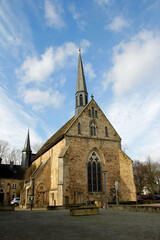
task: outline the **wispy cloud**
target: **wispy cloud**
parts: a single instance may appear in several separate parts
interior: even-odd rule
[[[26,17],[22,9],[22,4],[19,0],[15,5],[14,2],[6,1],[2,0],[4,1],[0,1],[0,33],[1,31],[0,38],[0,47],[1,53],[3,50],[3,55],[6,51],[11,53],[13,57],[18,58],[19,58],[20,55],[23,56],[27,54],[32,52],[35,53],[35,51],[34,47],[32,43],[32,32],[30,26]]]
[[[75,6],[72,2],[72,4],[70,4],[68,8],[71,13],[73,18],[76,22],[79,29],[80,28],[82,31],[86,25],[86,23],[83,19],[82,21],[82,15],[81,17],[80,11],[77,11]]]
[[[109,3],[111,1],[109,0],[93,0],[99,5],[105,5]]]
[[[125,20],[124,19],[124,18],[120,16],[116,16],[118,17],[115,17],[111,23],[105,26],[105,29],[110,30],[115,32],[119,32],[123,30],[121,29],[128,27],[129,25],[127,21]]]
[[[46,23],[49,27],[53,27],[57,29],[64,27],[66,25],[62,17],[63,9],[61,5],[60,1],[55,1],[55,0],[51,2],[50,0],[45,0],[44,5],[44,9],[45,13]]]
[[[43,110],[44,107],[51,106],[55,108],[59,108],[63,102],[65,98],[65,96],[58,91],[54,91],[50,88],[45,91],[42,91],[38,89],[31,89],[25,90],[23,95],[24,99],[24,101],[26,104],[30,104],[32,105],[32,109],[37,111],[42,110]]]
[[[92,67],[91,63],[86,63],[84,66],[85,73],[87,74],[89,79],[92,79],[96,77],[96,75]]]
[[[36,134],[35,129],[37,126],[38,122],[38,118],[33,113],[25,111],[24,110],[21,105],[16,103],[16,101],[12,100],[10,96],[11,94],[6,92],[5,90],[0,87],[0,107],[1,111],[0,118],[0,134],[1,132],[0,138],[7,141],[11,143],[11,145],[16,146],[20,148],[22,148],[24,144],[24,139],[25,139],[28,127],[30,127],[31,135],[31,140],[33,144],[33,142],[42,141],[42,139]]]
[[[160,96],[160,92],[156,90],[157,91],[149,91],[146,97],[146,91],[142,90],[141,92],[137,93],[133,93],[129,97],[128,95],[114,100],[112,104],[106,108],[105,113],[122,138],[122,142],[128,145],[129,149],[128,149],[131,154],[131,158],[137,158],[144,161],[147,156],[149,155],[157,160],[160,155],[159,149],[160,147],[160,134],[159,136],[160,129],[160,125],[159,121],[160,115],[160,101],[159,103]]]

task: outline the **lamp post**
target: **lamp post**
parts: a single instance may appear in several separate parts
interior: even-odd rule
[[[101,172],[104,174],[104,182],[105,196],[105,209],[107,209],[107,198],[106,185],[106,172],[108,172],[104,170],[104,171]]]

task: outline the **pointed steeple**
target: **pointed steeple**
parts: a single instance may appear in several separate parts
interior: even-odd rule
[[[81,55],[81,49],[79,49],[79,54],[78,67],[77,82],[77,87],[76,92],[81,91],[83,91],[87,93],[87,89],[85,79],[83,67]]]
[[[31,149],[30,144],[29,129],[27,135],[26,140],[24,146],[24,148],[22,152],[22,160],[21,164],[24,169],[28,168],[29,164],[30,166],[31,160],[31,156],[32,152]]]
[[[76,97],[76,104],[75,115],[78,115],[79,113],[88,102],[88,96],[86,84],[84,73],[82,60],[81,55],[81,50],[79,47],[79,52],[78,69],[77,80]]]
[[[28,130],[28,131],[26,139],[24,146],[23,152],[24,151],[31,151],[30,142],[29,129]]]

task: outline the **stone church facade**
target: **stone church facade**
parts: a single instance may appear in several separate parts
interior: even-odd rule
[[[29,196],[34,196],[34,205],[38,207],[79,203],[84,203],[89,200],[97,201],[98,205],[103,205],[105,200],[104,177],[103,171],[107,171],[106,176],[106,189],[108,201],[115,201],[115,181],[118,181],[118,189],[119,201],[136,201],[136,191],[134,181],[132,165],[132,160],[121,150],[121,138],[102,111],[92,96],[88,103],[88,96],[80,51],[79,53],[78,73],[77,78],[76,101],[75,115],[47,141],[32,159],[28,160],[28,164],[25,164],[25,157],[23,157],[23,166],[28,166],[26,170],[33,170],[31,175],[25,181],[24,187],[21,193],[21,200],[23,204],[27,205],[29,200]],[[26,150],[31,153],[29,139],[28,135]]]

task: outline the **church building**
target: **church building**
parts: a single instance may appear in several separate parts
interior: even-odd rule
[[[26,176],[24,187],[21,193],[21,198],[22,204],[27,205],[29,202],[29,196],[34,196],[34,206],[40,207],[45,206],[53,206],[78,203],[83,203],[94,200],[101,207],[105,201],[104,176],[103,172],[106,171],[106,183],[107,201],[111,202],[115,200],[115,182],[118,181],[118,193],[119,201],[136,201],[136,191],[134,181],[132,165],[132,160],[121,150],[121,139],[117,132],[98,105],[92,95],[88,103],[88,95],[80,50],[79,52],[78,70],[77,79],[77,85],[75,97],[75,115],[52,136],[48,139],[35,156],[32,155],[28,133],[23,154],[22,166],[26,169]]]

